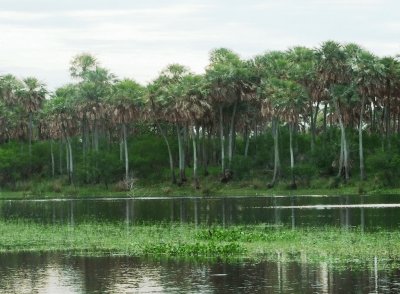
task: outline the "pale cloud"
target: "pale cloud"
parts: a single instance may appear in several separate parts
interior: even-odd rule
[[[81,52],[89,52],[94,54],[102,64],[121,77],[129,77],[145,83],[154,79],[163,67],[170,63],[178,62],[189,66],[196,72],[203,72],[208,60],[208,54],[211,49],[219,47],[227,47],[237,52],[246,59],[268,50],[283,50],[296,45],[315,47],[326,40],[333,39],[342,42],[356,42],[378,55],[394,55],[400,52],[400,24],[397,16],[400,6],[395,0],[329,0],[325,1],[309,0],[288,0],[274,1],[250,0],[246,1],[232,0],[211,1],[181,0],[162,1],[158,0],[139,1],[115,0],[111,1],[95,0],[80,1],[76,0],[38,0],[34,1],[22,0],[0,0],[0,74],[10,72],[19,75],[35,75],[48,83],[52,89],[69,81],[68,64],[73,56]]]

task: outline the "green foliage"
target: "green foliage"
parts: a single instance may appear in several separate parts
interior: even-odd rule
[[[399,186],[400,174],[398,170],[400,165],[400,155],[396,153],[380,151],[376,153],[369,156],[366,162],[369,172],[374,178],[375,185],[380,186]]]
[[[240,180],[245,179],[249,179],[253,177],[254,177],[253,172],[253,168],[254,164],[252,158],[247,157],[240,155],[235,155],[232,160],[231,167],[233,174],[234,179]]]

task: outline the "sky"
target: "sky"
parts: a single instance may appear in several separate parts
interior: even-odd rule
[[[76,55],[84,52],[93,54],[102,65],[121,78],[131,78],[143,84],[151,82],[165,66],[171,63],[182,63],[198,73],[202,73],[208,62],[209,51],[224,46],[236,52],[243,58],[249,58],[270,50],[283,50],[298,45],[317,47],[326,40],[357,43],[379,56],[400,54],[400,1],[396,0],[230,0],[145,0],[0,0],[0,75],[10,73],[20,77],[35,76],[48,85],[50,91],[71,81],[68,69],[71,59]]]

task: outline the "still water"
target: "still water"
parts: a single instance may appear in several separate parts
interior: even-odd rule
[[[377,269],[337,270],[331,268],[325,263],[313,265],[305,263],[270,262],[250,263],[246,262],[236,263],[209,263],[170,261],[155,261],[124,257],[80,257],[61,254],[39,254],[26,253],[22,254],[6,254],[0,255],[0,293],[400,293],[400,271],[378,271]]]
[[[200,225],[237,225],[258,224],[281,225],[294,227],[307,226],[337,226],[344,227],[359,226],[363,229],[377,229],[381,228],[392,229],[400,228],[400,196],[340,196],[318,197],[309,196],[293,197],[240,197],[198,198],[194,197],[182,198],[146,198],[112,199],[60,200],[45,200],[41,201],[29,200],[8,200],[0,201],[0,219],[21,219],[35,221],[43,223],[79,223],[85,221],[122,221],[132,224],[167,222],[193,223]]]
[[[0,293],[400,293],[400,269],[395,268],[382,270],[381,261],[374,259],[368,264],[355,267],[350,263],[345,267],[336,269],[325,263],[313,264],[302,262],[281,262],[203,262],[168,260],[162,261],[119,256],[99,257],[84,257],[58,253],[47,254],[25,253],[16,254],[0,254]],[[49,224],[65,223],[72,225],[87,221],[125,222],[128,226],[146,223],[192,223],[196,225],[211,225],[216,224],[224,226],[235,225],[266,224],[276,226],[299,227],[314,226],[359,227],[365,231],[381,229],[398,230],[400,225],[400,196],[340,196],[318,197],[309,196],[293,197],[280,197],[146,198],[110,199],[50,200],[0,200],[0,220],[19,219]]]

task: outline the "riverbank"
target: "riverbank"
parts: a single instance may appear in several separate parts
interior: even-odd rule
[[[94,198],[103,197],[107,198],[146,197],[155,197],[172,196],[176,197],[185,196],[199,196],[203,197],[212,196],[277,196],[284,195],[288,196],[317,195],[400,195],[400,188],[377,187],[372,182],[350,182],[346,184],[341,184],[336,187],[329,187],[329,182],[320,180],[314,182],[308,186],[301,186],[297,189],[290,189],[288,183],[282,182],[272,188],[268,189],[265,183],[259,180],[245,181],[233,181],[225,184],[215,181],[203,182],[200,189],[195,189],[189,182],[181,186],[173,185],[167,182],[160,183],[140,182],[134,184],[132,188],[128,190],[124,189],[120,184],[111,185],[107,187],[103,185],[86,185],[74,186],[63,184],[58,180],[44,181],[29,182],[18,185],[15,189],[0,189],[0,199],[50,199],[57,198],[61,199],[82,198]]]
[[[0,252],[21,252],[25,251],[40,252],[62,252],[79,255],[116,255],[179,258],[214,259],[224,259],[275,260],[312,262],[323,261],[339,265],[349,262],[365,265],[376,257],[380,260],[389,262],[400,259],[400,231],[361,232],[357,229],[345,230],[331,227],[319,228],[296,229],[269,227],[264,225],[250,226],[233,226],[228,228],[218,227],[202,227],[196,228],[192,225],[181,225],[175,224],[130,226],[123,223],[102,223],[90,222],[73,226],[64,224],[46,225],[29,222],[17,221],[0,221]]]

